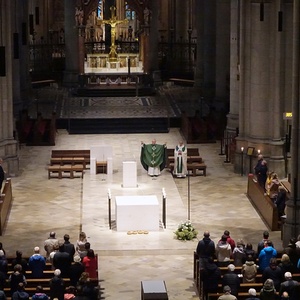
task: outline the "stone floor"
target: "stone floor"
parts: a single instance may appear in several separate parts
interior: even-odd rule
[[[193,252],[197,245],[198,240],[184,242],[174,239],[174,232],[180,222],[189,219],[199,232],[198,238],[201,239],[204,230],[210,230],[213,241],[218,241],[224,230],[229,230],[233,239],[243,238],[245,242],[250,242],[256,245],[266,227],[246,196],[247,178],[233,173],[232,165],[224,163],[224,156],[219,155],[220,143],[212,144],[187,145],[191,147],[199,147],[200,153],[207,165],[207,177],[199,176],[182,179],[174,179],[167,169],[157,178],[149,178],[139,163],[140,141],[149,142],[155,137],[158,143],[165,143],[172,149],[182,137],[178,129],[174,128],[168,133],[158,134],[70,135],[64,130],[58,132],[56,147],[36,147],[22,146],[19,153],[20,161],[20,176],[12,178],[13,194],[13,203],[5,234],[0,239],[9,256],[14,256],[15,250],[20,249],[27,256],[31,255],[34,246],[42,246],[50,231],[54,230],[61,237],[68,232],[75,243],[81,229],[85,231],[92,246],[99,256],[99,275],[101,280],[102,298],[109,300],[121,299],[125,300],[140,299],[141,280],[165,280],[170,300],[198,299],[193,280]],[[129,235],[125,232],[119,232],[114,229],[110,230],[108,224],[108,206],[107,193],[109,188],[112,195],[112,217],[115,221],[114,197],[122,195],[156,195],[161,205],[162,189],[164,187],[167,195],[167,228],[147,234]],[[48,179],[46,168],[51,154],[51,149],[88,149],[93,145],[109,145],[113,147],[113,175],[99,174],[92,176],[88,169],[83,178],[67,179]],[[122,161],[129,158],[137,161],[137,188],[122,188]],[[270,236],[277,249],[281,250],[280,232],[271,232]]]

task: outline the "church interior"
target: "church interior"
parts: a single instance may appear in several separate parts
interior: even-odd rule
[[[0,239],[8,257],[13,258],[16,250],[21,250],[24,257],[31,257],[35,246],[42,247],[51,230],[61,239],[67,232],[75,244],[81,231],[85,232],[92,248],[98,256],[100,299],[140,299],[144,281],[164,281],[169,299],[203,299],[193,275],[194,252],[205,230],[209,231],[216,244],[227,229],[235,240],[242,239],[256,248],[264,230],[268,230],[277,251],[282,252],[292,238],[300,235],[299,174],[299,111],[300,3],[295,0],[98,0],[0,0],[0,156],[5,174],[1,195]],[[198,170],[192,163],[185,178],[173,177],[168,164],[157,178],[149,176],[140,163],[141,142],[150,144],[153,139],[172,150],[182,140],[188,148],[197,148],[206,172]],[[144,197],[152,194],[157,200],[159,229],[153,231],[137,226],[133,229],[118,230],[118,197]],[[278,174],[280,184],[288,194],[284,216],[278,216],[278,208],[252,175],[259,154],[263,155],[269,171]],[[174,237],[179,223],[191,220],[198,233],[197,239],[181,241]],[[75,164],[60,157],[59,165],[55,163],[54,152],[88,152],[88,167],[80,156]],[[134,186],[126,187],[125,181],[132,179],[131,168],[126,175],[125,168],[128,161],[135,167]],[[141,212],[137,223],[146,219]],[[247,298],[244,292],[238,300]],[[148,299],[142,292],[142,299]]]

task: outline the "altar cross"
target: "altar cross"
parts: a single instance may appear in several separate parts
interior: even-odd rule
[[[115,6],[111,6],[110,8],[111,14],[111,18],[107,20],[98,20],[97,25],[106,24],[110,25],[111,27],[111,43],[109,55],[109,60],[112,61],[116,61],[117,59],[117,55],[115,42],[116,38],[116,26],[119,24],[124,23],[128,23],[128,21],[127,19],[121,20],[117,20],[116,15],[116,8]]]

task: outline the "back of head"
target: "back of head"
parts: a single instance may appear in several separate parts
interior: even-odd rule
[[[64,252],[65,251],[64,244],[64,243],[61,239],[58,243],[59,250],[60,252]]]
[[[14,271],[17,272],[22,272],[22,266],[20,264],[16,264],[14,267]]]
[[[237,243],[237,247],[240,247],[238,248],[243,247],[245,246],[243,239],[238,239]]]
[[[283,254],[281,258],[281,261],[284,262],[290,262],[290,259],[288,255],[287,254]]]
[[[252,244],[251,243],[247,243],[246,246],[247,251],[248,250],[252,250],[253,248]]]
[[[256,297],[257,292],[256,291],[254,288],[250,288],[248,291],[248,294],[251,296]]]
[[[222,234],[221,240],[222,242],[226,242],[227,241],[227,237],[229,236],[223,235]]]
[[[24,288],[24,283],[22,282],[21,281],[18,285],[17,289],[18,291],[22,291]]]
[[[70,237],[69,234],[65,234],[64,237],[64,241],[69,241]]]
[[[288,280],[292,279],[292,274],[289,272],[285,272],[284,276],[286,280]]]
[[[273,258],[270,259],[270,266],[277,266],[277,259],[273,257]]]
[[[210,237],[210,233],[207,231],[205,231],[203,235],[205,238],[209,238]]]
[[[36,292],[38,293],[42,293],[43,291],[43,287],[40,285],[39,284],[36,288]]]
[[[263,233],[263,237],[264,239],[268,239],[269,237],[269,232],[268,231],[264,231]]]
[[[230,232],[227,230],[225,230],[224,233],[224,235],[228,236],[226,237],[230,236]]]
[[[22,252],[18,250],[16,252],[16,256],[17,258],[21,258],[22,256]]]
[[[266,242],[267,246],[271,246],[272,248],[273,244],[272,241],[269,240]]]
[[[90,248],[90,243],[88,242],[86,242],[84,246],[86,250],[89,250]]]
[[[50,238],[55,238],[56,234],[55,232],[50,232],[50,236],[49,234]]]
[[[233,264],[229,264],[228,266],[228,270],[233,272],[235,270],[235,266]]]
[[[54,274],[56,276],[60,276],[61,274],[61,273],[60,269],[55,269]]]
[[[94,251],[91,249],[90,248],[87,252],[87,257],[92,258],[96,257],[95,256]]]
[[[40,249],[37,245],[34,249],[34,253],[37,254],[39,253]]]
[[[274,283],[272,279],[267,279],[264,284],[263,287],[263,288],[265,291],[269,291],[274,290]]]
[[[226,293],[231,293],[231,288],[227,285],[225,285],[223,289],[223,292]]]

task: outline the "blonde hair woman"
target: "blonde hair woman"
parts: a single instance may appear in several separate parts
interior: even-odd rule
[[[85,244],[87,243],[87,240],[85,232],[80,232],[79,236],[79,240],[78,238],[76,245],[76,250],[77,252],[81,258],[85,256],[86,254]]]

